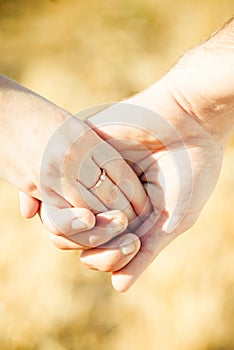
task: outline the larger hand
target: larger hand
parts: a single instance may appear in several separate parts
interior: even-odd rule
[[[218,177],[222,161],[224,148],[230,136],[234,126],[234,29],[234,23],[232,19],[221,31],[216,33],[212,38],[187,53],[171,71],[158,83],[146,91],[127,101],[137,106],[142,106],[153,111],[155,115],[141,108],[131,107],[122,109],[117,106],[110,108],[90,120],[97,126],[96,130],[120,151],[124,158],[138,164],[138,172],[148,191],[155,211],[151,216],[136,232],[141,238],[141,249],[135,258],[123,269],[113,273],[113,284],[117,290],[122,291],[127,290],[130,286],[161,250],[179,234],[187,229],[195,222],[214,187]],[[104,252],[99,249],[83,253],[82,261],[90,267],[99,268],[99,261],[102,262]],[[153,153],[134,151],[134,145],[125,140],[137,140]],[[122,141],[114,142],[110,139],[119,139],[121,134]]]

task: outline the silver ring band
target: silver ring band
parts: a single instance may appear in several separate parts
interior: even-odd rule
[[[105,182],[106,177],[106,173],[104,169],[103,168],[100,176],[98,180],[95,185],[90,188],[90,190],[93,190],[97,188],[101,185],[104,180]]]

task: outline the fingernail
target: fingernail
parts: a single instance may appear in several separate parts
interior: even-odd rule
[[[111,210],[109,211],[104,213],[106,217],[107,216],[113,216],[122,212],[119,210]]]
[[[74,219],[71,223],[71,226],[72,230],[79,230],[86,229],[88,228],[87,224],[83,221],[77,218],[78,219]]]
[[[177,215],[173,215],[170,219],[168,223],[165,228],[165,232],[169,235],[174,232],[182,220],[183,218],[183,216]]]
[[[126,228],[124,227],[122,221],[121,223],[118,219],[114,219],[108,224],[107,229],[109,234],[112,235],[113,233],[117,233],[122,231],[122,230]]]
[[[125,240],[121,243],[120,248],[121,251],[124,256],[128,255],[135,251],[136,247],[134,241],[128,238],[128,239]]]

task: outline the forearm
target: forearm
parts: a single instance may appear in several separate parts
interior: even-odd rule
[[[61,122],[67,118],[68,113],[36,94],[4,76],[0,76],[0,138],[1,146],[0,159],[1,163],[0,172],[0,177],[17,187],[23,189],[23,183],[26,184],[25,178],[32,179],[28,182],[32,182],[33,177],[37,177],[31,172],[34,170],[39,172],[40,162],[43,151],[52,133]]]
[[[196,122],[206,130],[219,141],[222,147],[226,144],[233,131],[234,125],[234,19],[232,19],[219,31],[218,31],[207,40],[185,53],[178,62],[160,81],[141,93],[127,100],[127,102],[144,106],[156,112],[176,126],[182,137],[184,137],[191,127],[191,122]],[[185,122],[185,115],[187,115],[187,124]],[[186,131],[186,125],[189,127]]]
[[[166,81],[177,103],[191,116],[197,121],[223,144],[225,145],[233,131],[234,125],[234,19],[232,18],[220,30],[216,32],[207,40],[192,49],[181,58],[177,64],[166,77]]]

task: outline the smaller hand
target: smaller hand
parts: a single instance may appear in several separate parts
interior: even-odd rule
[[[119,209],[125,213],[130,226],[135,227],[141,222],[141,218],[149,211],[150,205],[145,191],[136,175],[117,151],[102,139],[84,123],[52,103],[31,91],[5,77],[0,76],[0,88],[1,100],[0,109],[1,119],[0,123],[3,131],[0,136],[2,146],[0,177],[33,198],[30,202],[25,196],[26,203],[22,205],[22,210],[26,216],[33,216],[40,206],[40,201],[44,202],[41,208],[49,217],[49,221],[56,227],[60,227],[59,216],[54,208],[64,209],[66,213],[70,212],[73,217],[76,213],[70,208],[85,208],[97,215],[115,209]],[[88,230],[95,222],[93,214],[85,210],[84,224],[83,230]],[[101,181],[101,186],[96,186],[104,176],[106,181]],[[31,203],[33,207],[27,211],[26,206]],[[46,220],[45,214],[42,220]],[[80,232],[80,226],[76,232]]]
[[[75,124],[72,129],[69,125],[72,120],[67,122],[68,126],[63,127],[63,132],[57,131],[48,145],[42,165],[41,186],[47,190],[42,191],[42,200],[41,207],[38,200],[21,192],[20,197],[22,215],[26,217],[32,217],[38,212],[40,206],[40,217],[43,223],[48,230],[52,241],[59,249],[86,249],[102,245],[110,240],[114,251],[127,252],[128,257],[123,256],[125,262],[136,253],[139,248],[139,239],[128,234],[115,241],[115,237],[126,230],[127,226],[135,229],[142,222],[141,218],[147,214],[151,207],[145,191],[136,175],[115,149],[101,139],[94,131],[84,124],[81,135],[73,132],[78,130]],[[115,247],[126,237],[130,246],[132,237],[133,241],[131,256],[128,248]],[[105,179],[100,181],[101,169],[105,169]],[[56,145],[60,145],[59,152]],[[59,164],[63,164],[60,171]],[[62,136],[67,135],[68,140]],[[54,156],[56,149],[56,159]],[[95,186],[99,182],[100,186]]]
[[[127,216],[122,212],[117,210],[109,211],[95,215],[87,209],[83,208],[64,208],[62,209],[54,207],[48,209],[53,212],[53,217],[56,217],[56,225],[51,220],[49,214],[47,216],[46,205],[20,191],[20,198],[21,212],[22,216],[29,218],[33,217],[38,213],[46,229],[50,232],[49,237],[52,243],[58,248],[64,250],[83,250],[83,256],[85,257],[85,251],[95,247],[100,246],[93,255],[88,253],[89,258],[96,260],[95,253],[100,257],[98,265],[93,268],[105,271],[113,271],[124,266],[136,255],[140,248],[140,241],[137,236],[129,233],[122,233],[126,231],[128,224]],[[105,243],[111,241],[107,250]],[[89,263],[89,268],[92,268],[92,263]]]
[[[86,208],[96,214],[110,210],[120,210],[127,215],[129,224],[135,227],[139,225],[141,217],[145,216],[150,211],[150,204],[145,191],[136,175],[130,167],[116,150],[103,140],[89,127],[77,119],[72,117],[64,122],[62,126],[54,133],[49,141],[44,153],[41,164],[41,174],[40,179],[41,199],[47,207],[47,213],[53,217],[54,211],[50,211],[50,207],[65,208]]]

